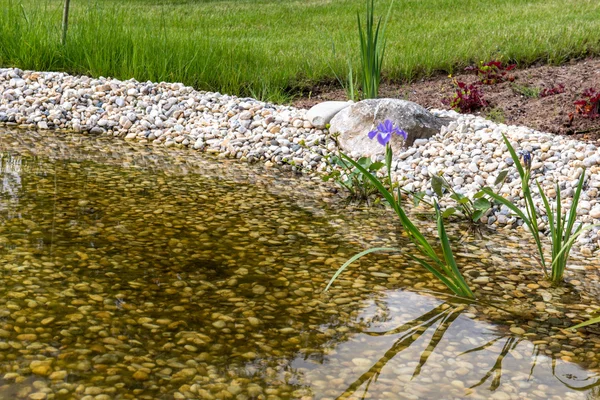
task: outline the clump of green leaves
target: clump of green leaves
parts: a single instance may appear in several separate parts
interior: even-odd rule
[[[551,257],[549,262],[543,251],[541,236],[538,224],[538,214],[534,204],[530,185],[532,156],[529,152],[522,152],[523,166],[520,158],[504,134],[503,138],[518,171],[521,181],[523,196],[525,200],[525,213],[509,200],[495,193],[489,188],[482,189],[485,194],[507,207],[523,220],[533,237],[537,247],[539,256],[538,260],[546,277],[551,280],[553,284],[561,284],[571,249],[576,239],[581,233],[594,227],[594,225],[589,225],[585,227],[580,223],[575,227],[577,212],[577,207],[585,180],[585,168],[581,174],[571,205],[569,213],[563,213],[561,202],[561,193],[559,183],[556,184],[556,202],[552,207],[540,184],[536,180],[536,185],[542,199],[550,227]]]
[[[382,27],[382,16],[375,23],[374,10],[374,0],[367,0],[366,17],[364,29],[359,13],[357,13],[358,28],[360,41],[360,50],[362,71],[362,86],[363,98],[369,99],[378,97],[379,86],[381,79],[381,72],[385,51],[386,42],[385,31],[392,7],[393,1],[390,5],[386,18]],[[353,82],[351,76],[349,81]]]
[[[506,120],[505,115],[503,109],[502,109],[498,107],[494,107],[486,110],[485,113],[486,118],[496,123],[505,123]]]
[[[335,182],[349,193],[349,199],[359,201],[367,201],[379,191],[372,183],[361,171],[343,158],[337,155],[333,155],[328,158],[328,162],[331,166],[340,168],[335,168],[330,172],[322,176],[323,181],[333,180]],[[356,161],[362,168],[370,173],[375,174],[386,165],[381,162],[374,162],[368,157],[362,157]]]
[[[483,189],[476,193],[472,199],[461,193],[455,191],[453,187],[443,175],[433,175],[431,181],[431,185],[434,192],[439,198],[443,198],[447,193],[451,199],[455,200],[457,207],[448,207],[441,215],[446,218],[454,214],[459,210],[473,222],[478,222],[483,215],[492,207],[492,203],[485,197],[486,193]],[[504,183],[508,174],[508,170],[502,170],[499,174],[494,183],[494,187],[499,186],[498,193]],[[485,189],[493,190],[492,188],[486,187]]]
[[[539,98],[542,89],[539,87],[534,86],[522,85],[516,83],[512,83],[511,87],[514,92],[528,98]]]
[[[392,151],[387,134],[392,135],[389,128],[384,132],[371,131],[381,135],[377,140],[386,146],[385,161],[387,177],[382,181],[358,162],[341,153],[341,158],[362,173],[380,193],[385,200],[393,209],[399,218],[401,224],[420,255],[415,255],[413,251],[406,252],[407,256],[422,266],[442,282],[457,295],[467,298],[474,298],[474,295],[467,284],[459,269],[452,252],[448,235],[445,229],[442,214],[438,204],[434,201],[438,234],[441,246],[442,257],[440,257],[433,247],[408,217],[401,203],[402,193],[399,187],[394,190],[391,174]],[[327,290],[335,280],[347,267],[360,258],[373,252],[392,251],[403,251],[398,248],[375,247],[357,254],[351,258],[339,268],[329,282],[325,290]],[[382,124],[377,128],[381,131],[385,128],[392,126],[390,121],[389,125]],[[372,135],[372,139],[376,136]]]

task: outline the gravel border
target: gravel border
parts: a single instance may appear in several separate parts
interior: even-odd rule
[[[9,68],[0,70],[0,125],[41,130],[68,130],[115,136],[148,144],[170,147],[188,147],[225,157],[251,162],[263,162],[268,166],[287,163],[295,170],[323,172],[329,168],[325,158],[336,149],[334,141],[328,140],[328,131],[315,128],[305,118],[306,110],[211,92],[198,91],[179,83],[123,81],[101,77],[97,79],[54,72],[36,72]],[[564,206],[569,206],[578,179],[585,166],[589,176],[578,207],[578,221],[585,223],[600,223],[600,149],[595,145],[522,127],[494,123],[478,116],[458,114],[452,111],[431,110],[433,114],[455,119],[429,140],[418,140],[413,147],[396,152],[393,163],[395,177],[405,189],[412,191],[426,190],[431,196],[430,175],[441,172],[462,194],[473,195],[484,185],[491,185],[501,170],[510,168],[509,178],[500,192],[524,207],[518,176],[501,135],[506,134],[516,148],[530,150],[534,157],[532,175],[553,199],[555,182],[560,182]],[[489,211],[481,221],[491,227],[517,227],[523,225],[503,206]],[[595,228],[579,236],[578,245],[583,255],[590,256],[600,243],[599,228]],[[534,200],[543,212],[541,199],[538,194]],[[443,200],[442,205],[451,205],[452,201]],[[545,228],[543,216],[540,227]]]

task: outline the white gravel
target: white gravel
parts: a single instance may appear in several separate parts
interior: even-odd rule
[[[335,149],[334,143],[327,139],[327,131],[314,128],[305,118],[306,110],[271,104],[251,99],[194,90],[179,83],[153,83],[69,75],[64,73],[23,71],[16,69],[0,69],[0,125],[42,129],[61,129],[110,135],[153,145],[186,147],[252,162],[261,161],[267,165],[292,164],[295,169],[325,171],[329,168],[324,158]],[[417,140],[413,148],[397,150],[393,165],[397,178],[405,189],[412,191],[424,190],[431,194],[430,174],[441,172],[462,194],[473,195],[483,186],[492,184],[500,171],[509,167],[511,173],[501,192],[523,206],[519,179],[500,134],[505,133],[517,149],[527,149],[533,153],[533,178],[539,180],[551,198],[555,197],[554,184],[560,182],[564,205],[568,208],[578,178],[585,166],[588,177],[578,209],[578,220],[584,223],[600,223],[600,205],[598,194],[600,186],[600,149],[594,145],[517,126],[498,124],[473,115],[461,115],[452,111],[432,110],[435,115],[456,118],[448,127],[429,140]],[[504,206],[490,211],[481,220],[491,226],[521,226],[522,222],[515,219]],[[599,227],[580,235],[579,246],[583,255],[589,255],[599,246]],[[534,201],[544,210],[538,194]]]

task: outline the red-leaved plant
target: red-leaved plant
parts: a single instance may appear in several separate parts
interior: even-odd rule
[[[576,113],[581,115],[586,118],[594,119],[600,116],[600,93],[593,88],[587,88],[582,94],[582,98],[574,103],[576,107]]]
[[[515,77],[509,76],[507,78],[507,72],[516,68],[516,64],[512,64],[504,66],[501,61],[496,60],[492,60],[485,63],[481,62],[479,66],[469,66],[465,68],[465,71],[475,71],[481,83],[491,85],[503,82],[507,80],[513,81]]]
[[[465,82],[453,80],[453,83],[455,87],[455,92],[449,97],[443,100],[444,104],[449,104],[452,109],[458,112],[463,113],[471,112],[477,109],[488,106],[487,101],[483,98],[483,94],[479,87],[473,84],[466,84]]]
[[[563,84],[558,84],[560,85],[549,88],[545,88],[541,91],[539,96],[542,97],[547,97],[553,95],[559,94],[565,92],[565,88]]]

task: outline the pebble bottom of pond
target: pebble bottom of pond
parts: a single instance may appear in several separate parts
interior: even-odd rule
[[[399,252],[368,256],[345,271],[329,292],[323,290],[336,269],[352,255],[370,246],[394,246],[414,252],[388,209],[350,205],[319,178],[204,156],[183,150],[147,147],[105,138],[66,134],[0,130],[0,398],[33,399],[408,399],[599,399],[600,329],[593,326],[575,332],[565,329],[589,317],[598,306],[598,261],[574,255],[565,286],[551,287],[529,255],[535,252],[527,236],[515,231],[492,232],[471,229],[458,223],[448,224],[459,264],[480,302],[470,303],[454,299],[445,288]],[[429,209],[412,214],[433,241],[436,234]]]

